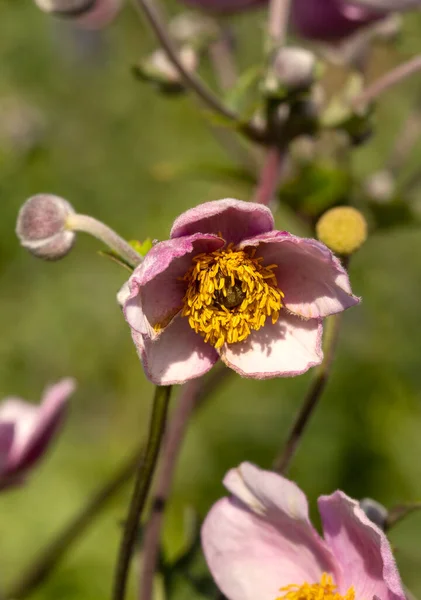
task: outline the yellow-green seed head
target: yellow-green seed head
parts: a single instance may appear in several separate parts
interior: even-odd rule
[[[367,223],[362,213],[353,207],[342,206],[328,210],[319,220],[316,226],[316,231],[318,239],[334,252],[343,255],[350,255],[360,248],[367,238]]]

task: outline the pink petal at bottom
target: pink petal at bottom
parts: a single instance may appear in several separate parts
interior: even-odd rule
[[[221,358],[226,365],[245,377],[262,379],[266,378],[294,376],[304,373],[308,369],[321,363],[323,356],[321,347],[322,325],[318,318],[305,321],[282,310],[278,322],[273,325],[269,318],[264,327],[257,331],[253,331],[245,341],[235,344],[225,344],[220,351]]]
[[[191,329],[186,317],[177,316],[165,329],[160,336],[153,341],[132,330],[132,336],[147,376],[155,385],[167,385],[180,384],[203,375],[211,369],[218,359],[218,355],[213,347],[205,343],[202,337]]]
[[[331,495],[319,497],[318,502],[324,529],[324,536],[341,568],[342,575],[338,582],[338,590],[342,595],[352,586],[355,591],[357,600],[370,599],[376,596],[382,600],[404,600],[405,596],[389,543],[384,533],[373,523],[369,520],[356,501],[346,496],[343,492],[338,491]]]
[[[235,498],[223,498],[214,505],[206,518],[202,528],[202,545],[206,560],[212,575],[223,594],[230,600],[274,600],[280,596],[280,588],[288,585],[319,581],[322,574],[329,567],[323,555],[303,532],[292,524],[279,524],[262,516],[256,515]]]

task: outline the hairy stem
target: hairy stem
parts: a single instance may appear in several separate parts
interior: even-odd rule
[[[148,438],[144,456],[138,467],[138,472],[120,546],[115,576],[112,600],[124,600],[126,591],[130,562],[133,552],[138,532],[139,522],[151,484],[157,461],[165,428],[171,392],[171,386],[156,386]]]
[[[171,490],[173,475],[189,420],[193,412],[197,410],[219,385],[226,381],[234,372],[220,364],[213,368],[208,376],[190,382],[184,386],[176,409],[165,437],[161,469],[154,501],[152,505],[152,512],[146,530],[144,544],[144,554],[141,574],[140,599],[148,600],[152,597],[153,587],[153,581],[158,559],[164,513]]]
[[[336,345],[339,333],[341,317],[340,315],[332,315],[327,321],[324,354],[324,358],[322,363],[319,367],[302,406],[299,411],[297,417],[289,434],[285,445],[281,453],[276,459],[273,466],[274,470],[282,474],[287,473],[290,464],[297,450],[304,432],[328,382],[335,353]]]
[[[126,261],[133,269],[142,262],[142,256],[136,252],[134,248],[126,241],[122,238],[112,229],[100,221],[88,215],[76,214],[70,214],[66,220],[66,229],[73,231],[78,231],[87,233],[101,241]]]
[[[293,0],[271,0],[269,4],[268,33],[270,44],[270,50],[279,47],[284,44],[287,32],[291,2]]]
[[[274,146],[268,149],[266,156],[265,162],[261,171],[258,183],[255,191],[254,202],[256,202],[268,206],[274,197],[279,183],[281,172],[284,163],[285,155],[285,151]]]
[[[146,528],[143,541],[143,558],[140,583],[140,600],[148,600],[152,597],[154,576],[158,559],[160,546],[160,536],[165,508],[171,489],[175,468],[185,434],[192,414],[196,405],[203,384],[199,378],[187,383],[182,390],[169,425],[164,437],[161,463],[158,475],[158,479],[153,499],[151,513]]]

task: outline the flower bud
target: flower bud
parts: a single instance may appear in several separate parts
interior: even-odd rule
[[[360,507],[364,512],[369,519],[381,529],[385,531],[386,524],[387,524],[388,512],[384,506],[378,502],[370,498],[365,498],[360,501]]]
[[[136,75],[159,86],[160,89],[165,92],[182,92],[184,88],[182,79],[178,70],[169,58],[164,50],[159,49],[155,51],[135,68]],[[188,72],[192,72],[196,70],[198,65],[198,55],[191,46],[186,45],[180,48],[179,55],[179,59],[181,63]]]
[[[88,29],[99,29],[103,27],[113,20],[120,8],[122,0],[35,0],[35,2],[42,11],[49,13],[58,17],[62,17],[72,21],[79,26]]]
[[[356,209],[352,207],[342,206],[330,209],[322,215],[316,226],[316,231],[318,239],[334,252],[344,256],[352,254],[361,247],[367,237],[367,223],[364,216]]]
[[[282,92],[292,92],[305,90],[311,87],[315,79],[316,59],[312,52],[303,48],[293,47],[283,47],[276,52],[271,63],[268,75],[265,81],[264,86],[265,92],[272,95]]]
[[[46,260],[57,260],[65,256],[71,249],[75,240],[75,233],[66,229],[66,221],[68,216],[75,213],[71,205],[65,200],[57,196],[48,194],[38,194],[28,199],[21,208],[18,215],[16,230],[17,235],[23,247],[27,248],[33,255]]]

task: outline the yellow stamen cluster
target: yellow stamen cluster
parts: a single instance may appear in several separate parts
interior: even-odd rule
[[[255,248],[249,251],[233,249],[231,244],[225,248],[208,254],[204,253],[194,257],[192,266],[183,278],[187,283],[187,288],[183,303],[182,315],[188,318],[190,326],[215,348],[219,348],[226,342],[231,344],[243,341],[249,336],[252,330],[257,330],[263,327],[267,318],[271,317],[273,324],[278,320],[284,294],[279,290],[274,272],[275,264],[264,266],[261,257],[255,259]]]
[[[299,585],[289,585],[281,588],[280,591],[285,593],[275,600],[355,600],[355,592],[353,587],[349,588],[345,595],[337,594],[337,587],[333,582],[332,576],[324,572],[319,583],[312,584],[306,583]]]

